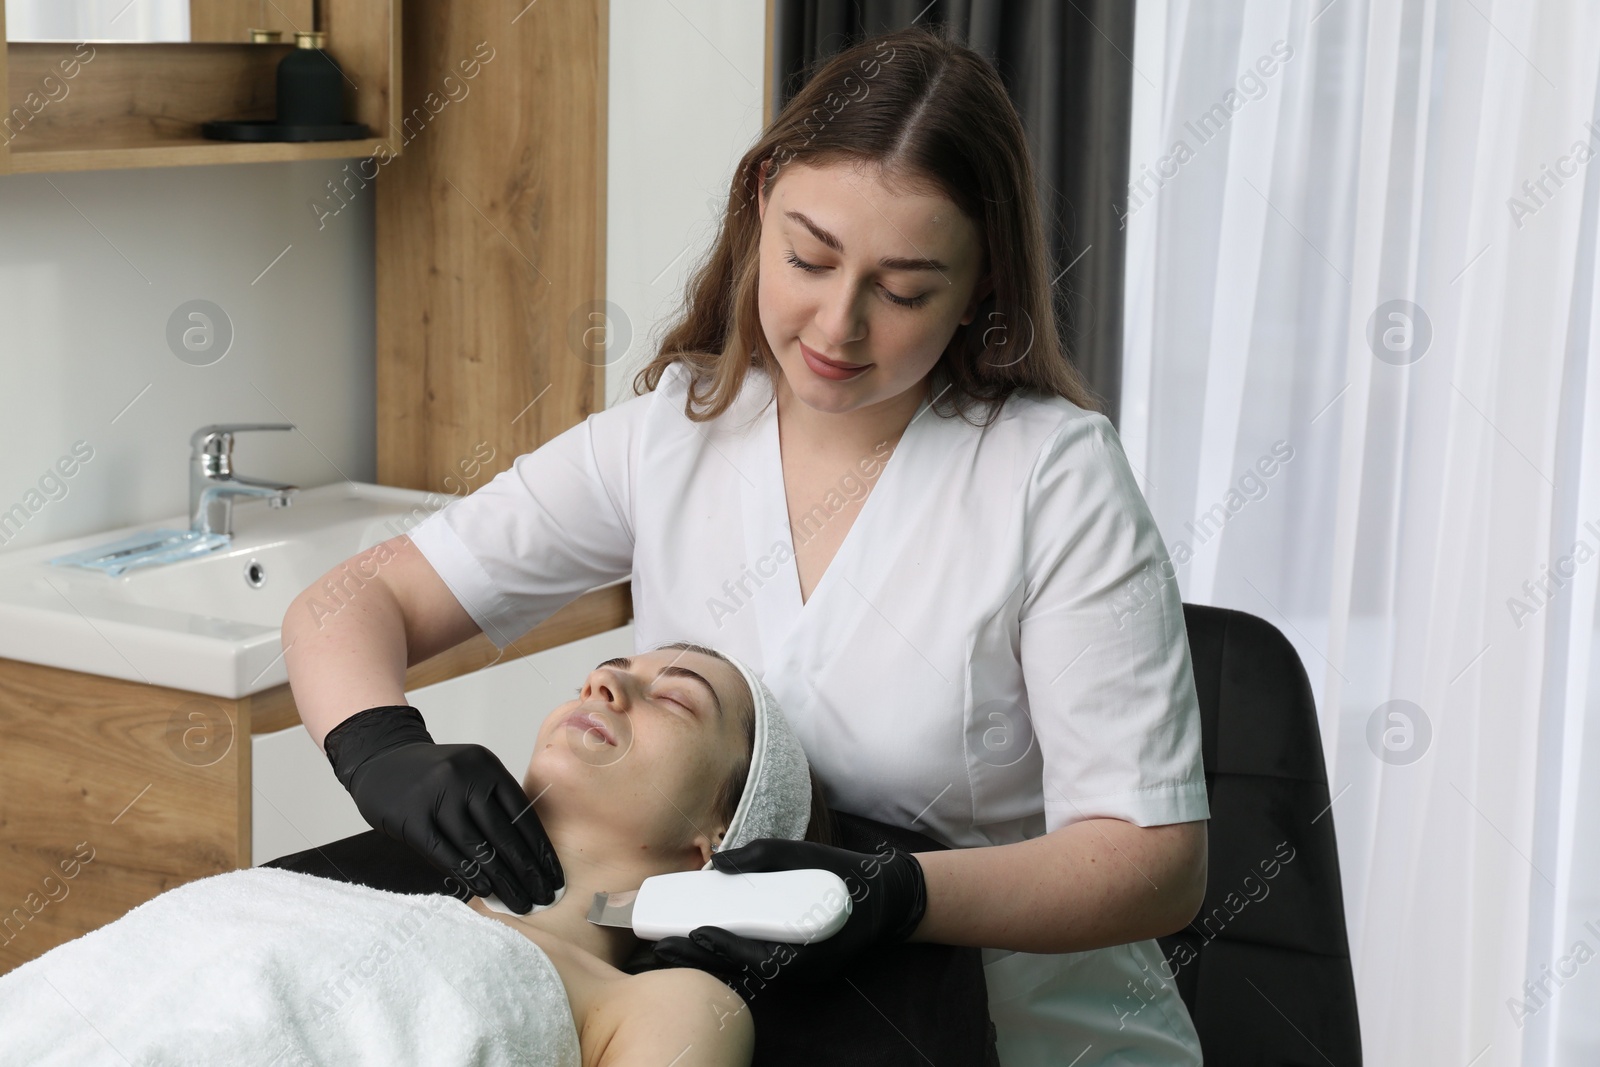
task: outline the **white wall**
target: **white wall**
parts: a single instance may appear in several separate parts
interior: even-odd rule
[[[292,422],[299,432],[240,434],[235,445],[238,472],[312,487],[345,478],[370,482],[375,475],[373,206],[371,185],[320,230],[311,207],[346,160],[0,176],[0,505],[0,513],[22,503],[28,515],[0,529],[0,551],[185,515],[187,509],[189,433],[214,422]],[[179,359],[166,340],[169,316],[193,298],[219,305],[232,325],[232,346],[220,360],[203,367]],[[48,478],[52,466],[81,439],[93,455],[67,479]]]
[[[610,21],[606,286],[608,299],[619,309],[609,327],[607,404],[632,396],[632,376],[653,354],[668,317],[683,304],[685,280],[714,237],[737,161],[762,132],[766,5],[752,0],[611,0]],[[617,343],[631,333],[627,346]]]

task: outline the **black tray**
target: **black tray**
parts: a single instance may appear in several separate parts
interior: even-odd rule
[[[205,138],[229,141],[252,142],[299,142],[365,139],[371,135],[368,126],[362,123],[344,123],[328,125],[282,125],[273,120],[220,120],[202,123],[201,132]]]

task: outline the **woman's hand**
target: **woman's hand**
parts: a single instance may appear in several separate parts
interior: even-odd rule
[[[494,893],[518,914],[526,914],[534,904],[548,904],[565,879],[559,860],[520,784],[489,749],[475,744],[440,745],[433,742],[418,711],[405,705],[365,710],[337,725],[324,740],[324,748],[338,778],[350,793],[363,817],[376,829],[407,844],[441,872],[456,877],[480,897]]]
[[[713,867],[730,874],[815,868],[831,871],[843,879],[851,896],[851,912],[843,928],[827,939],[798,944],[748,939],[714,926],[697,927],[686,937],[667,937],[655,943],[654,956],[665,966],[693,966],[732,983],[748,970],[767,980],[810,982],[836,976],[862,951],[907,940],[921,922],[926,906],[926,889],[921,863],[910,853],[891,847],[880,853],[861,853],[811,842],[764,838],[739,848],[712,854]]]

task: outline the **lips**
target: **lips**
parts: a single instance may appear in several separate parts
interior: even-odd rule
[[[571,725],[581,727],[586,731],[593,730],[599,732],[608,745],[616,746],[617,742],[614,735],[608,726],[596,716],[588,713],[576,713],[563,720],[562,726]]]
[[[854,379],[871,367],[872,363],[858,364],[841,363],[822,356],[799,341],[802,357],[811,371],[819,377],[834,381],[842,381]]]

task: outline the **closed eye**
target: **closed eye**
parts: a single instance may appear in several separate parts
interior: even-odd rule
[[[692,714],[698,717],[698,713],[692,704],[686,701],[677,698],[667,693],[661,698],[669,700],[682,706]],[[575,690],[576,695],[581,698],[583,690],[582,685]]]
[[[880,286],[885,296],[892,302],[902,307],[913,308],[920,306],[926,302],[930,294],[924,293],[914,298],[906,298],[898,296],[887,289]],[[792,265],[809,273],[821,272],[827,268],[801,260],[791,248],[786,255],[787,261]]]
[[[692,703],[684,699],[669,693],[661,695],[660,699],[670,701],[682,707],[692,715],[698,717],[698,713]]]

